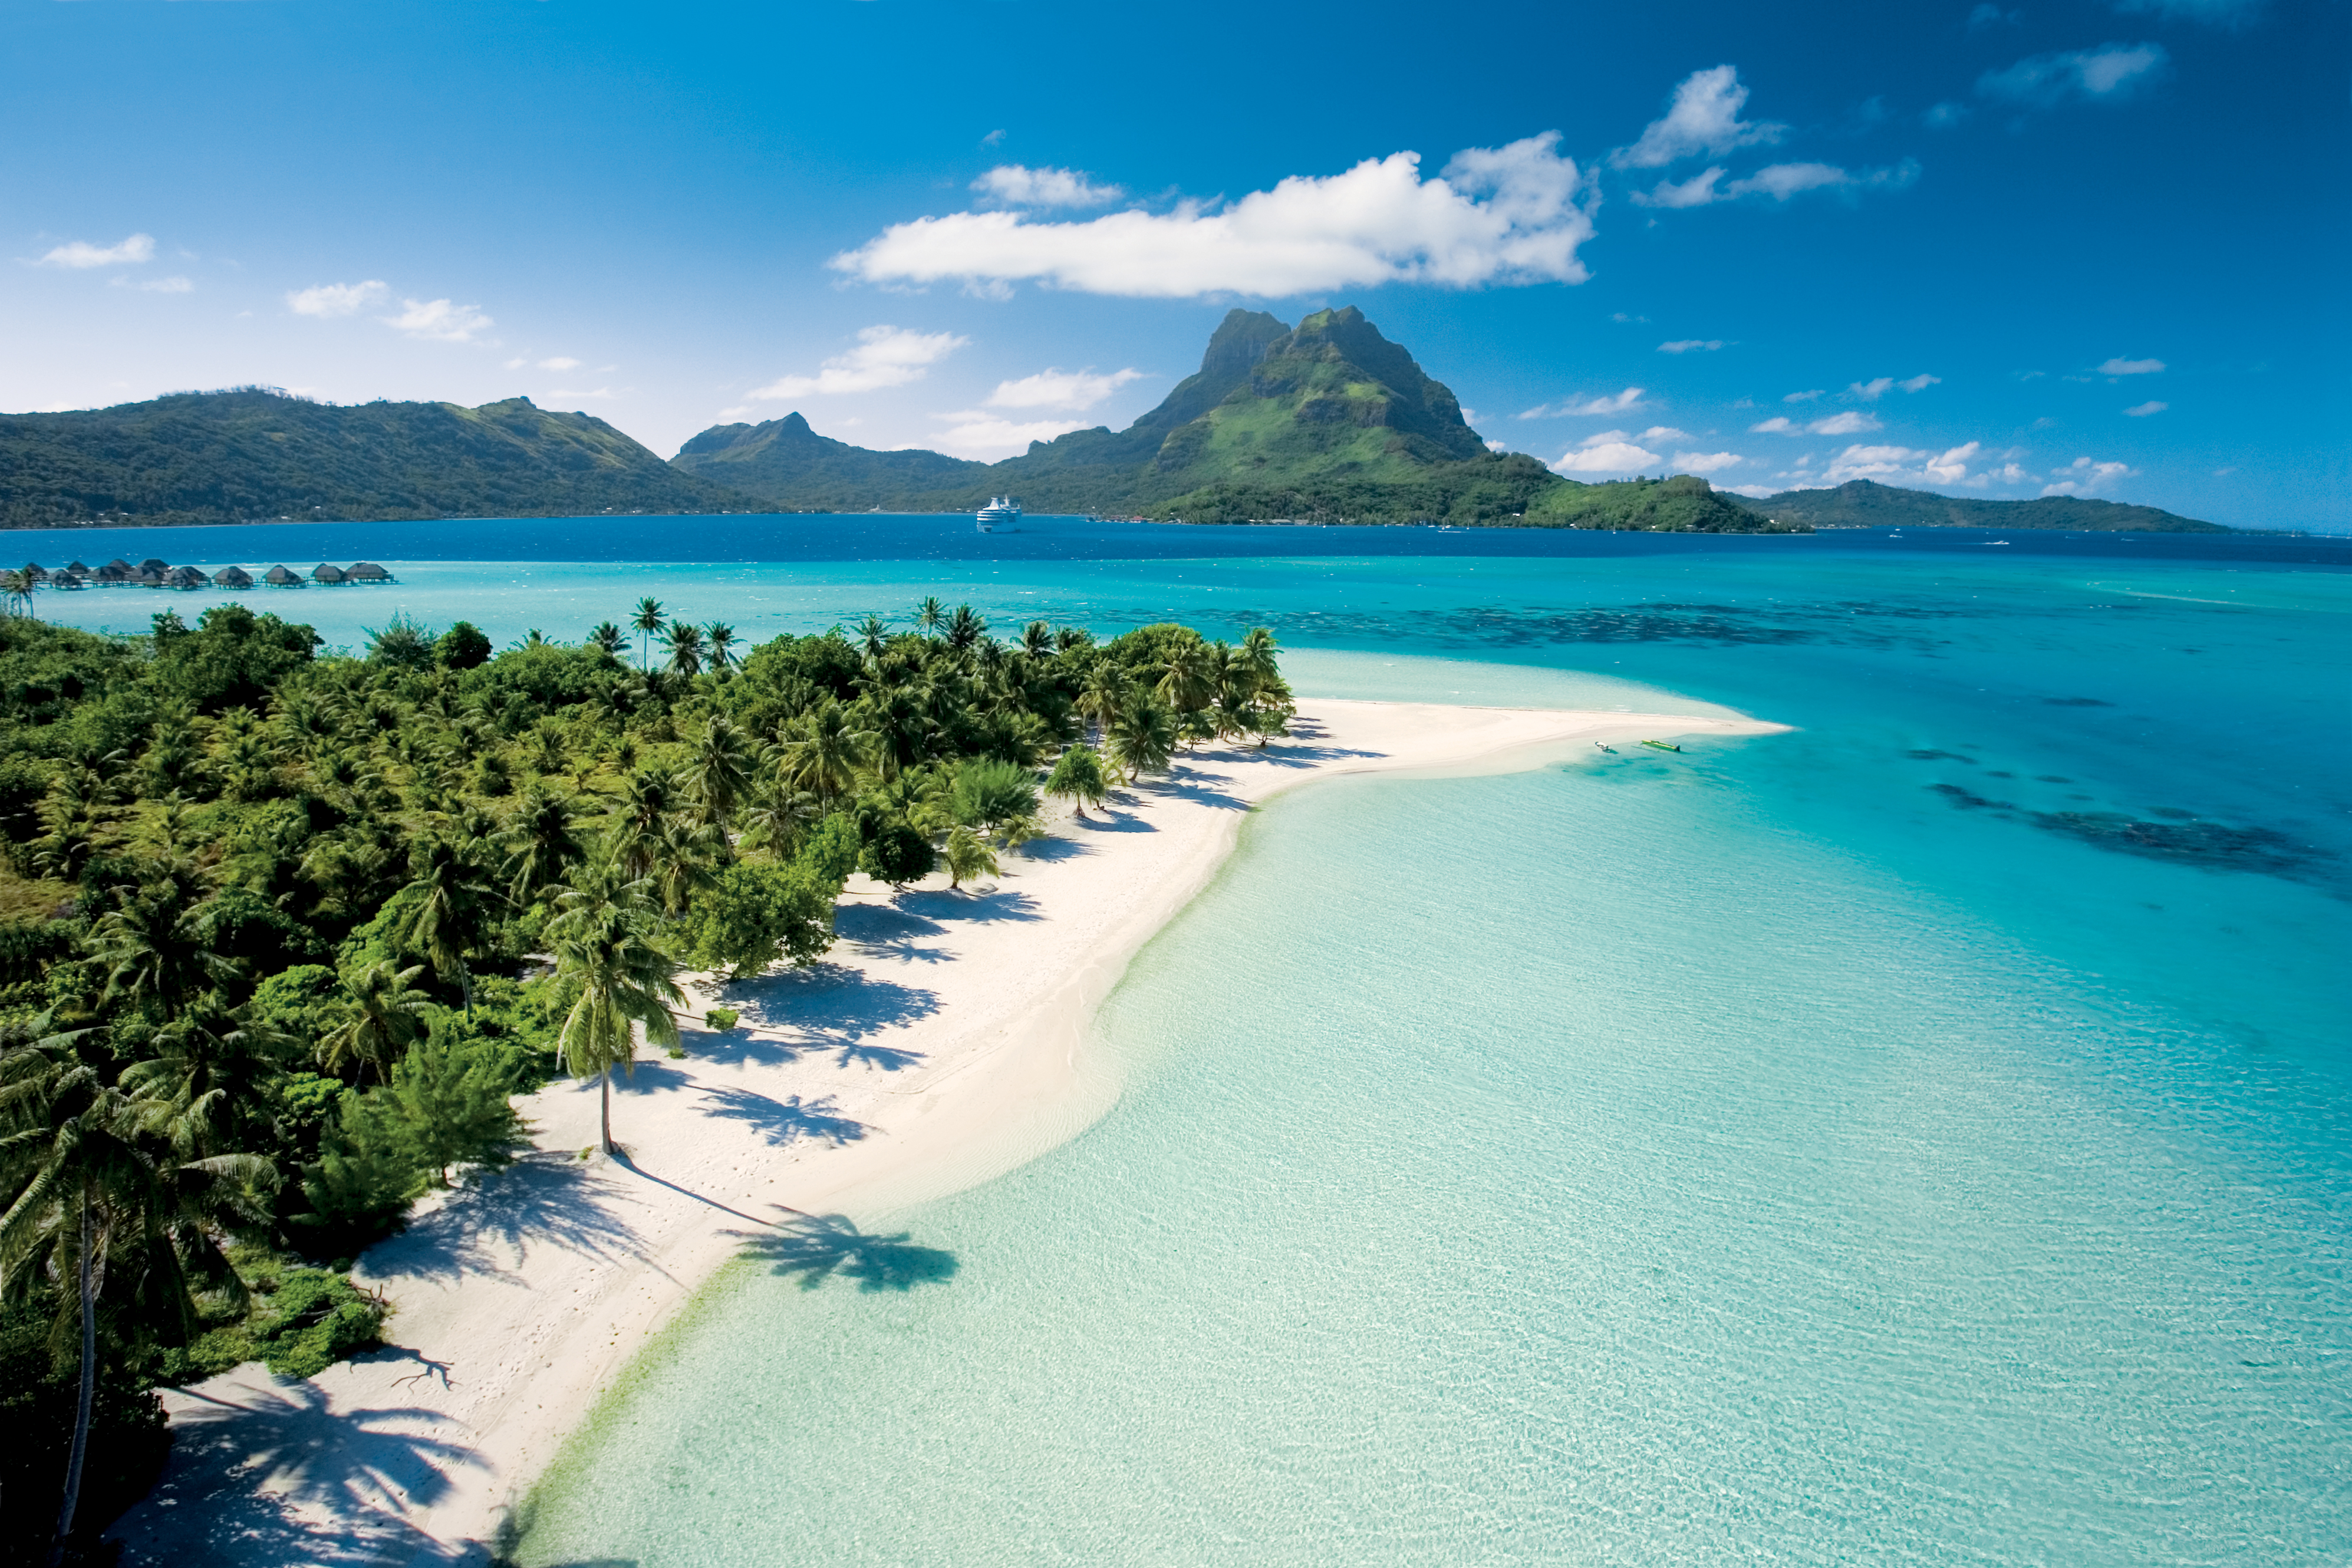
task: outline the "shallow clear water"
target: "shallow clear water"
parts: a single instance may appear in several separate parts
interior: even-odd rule
[[[648,592],[756,635],[813,628],[938,593],[1005,619],[1276,625],[1302,693],[1696,711],[1718,703],[1798,726],[1797,732],[1481,780],[1334,780],[1255,817],[1223,877],[1141,955],[1097,1027],[1127,1093],[1079,1140],[980,1190],[859,1224],[876,1238],[740,1265],[655,1352],[544,1489],[523,1560],[702,1563],[2320,1563],[2352,1558],[2347,967],[2352,920],[2352,577],[2326,555],[2105,540],[2017,549],[1851,539],[1533,553],[1363,552],[1115,559],[1120,537],[1086,535],[1052,559],[955,559],[912,528],[874,538],[919,560],[849,561],[728,536],[711,565],[424,562],[338,537],[402,573],[399,589],[286,595],[341,643],[394,598],[425,619],[571,635]],[[45,599],[49,613],[142,615],[160,595]]]

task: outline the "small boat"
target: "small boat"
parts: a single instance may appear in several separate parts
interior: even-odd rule
[[[1660,741],[1646,739],[1640,742],[1643,746],[1662,751],[1681,753],[1682,748],[1677,744],[1673,744]]]
[[[1616,749],[1596,740],[1593,743],[1597,749],[1611,754],[1616,754]]]

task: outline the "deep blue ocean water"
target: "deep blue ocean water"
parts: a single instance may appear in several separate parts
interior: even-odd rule
[[[1470,780],[1333,780],[1267,807],[1217,883],[1144,952],[1097,1021],[1097,1047],[1127,1085],[1115,1110],[1074,1142],[982,1189],[858,1224],[884,1237],[835,1272],[747,1263],[669,1337],[544,1488],[523,1560],[712,1563],[2338,1563],[2352,1557],[2352,1314],[2344,1258],[2352,1190],[2352,550],[2340,541],[1959,534],[1709,541],[1368,530],[1180,530],[1045,522],[986,539],[954,520],[761,518],[76,532],[71,554],[239,560],[384,560],[398,586],[249,595],[353,647],[391,611],[571,637],[646,594],[757,637],[967,598],[994,621],[1276,626],[1301,694],[1665,709],[1719,704],[1795,726],[1794,732]],[[131,630],[175,596],[129,590],[43,596],[42,614]]]

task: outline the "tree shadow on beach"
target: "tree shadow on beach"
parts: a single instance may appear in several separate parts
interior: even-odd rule
[[[986,891],[969,890],[927,890],[902,895],[898,904],[912,919],[932,916],[933,930],[945,931],[940,921],[960,921],[980,924],[1005,921],[1033,921],[1043,918],[1035,900],[1028,893],[994,887]]]
[[[1056,835],[1045,837],[1028,841],[1008,852],[1016,858],[1033,861],[1056,862],[1096,852],[1090,847]],[[1072,818],[1073,826],[1090,826],[1094,819],[1090,816],[1084,819]]]
[[[537,1150],[500,1171],[479,1171],[440,1206],[416,1218],[404,1233],[379,1244],[366,1254],[367,1273],[377,1279],[403,1277],[449,1280],[466,1275],[502,1275],[520,1266],[535,1245],[608,1257],[636,1256],[639,1238],[632,1226],[594,1201],[595,1190],[610,1181],[565,1152]]]
[[[184,1390],[173,1421],[173,1448],[167,1472],[153,1492],[118,1521],[109,1535],[122,1543],[123,1564],[169,1564],[171,1568],[337,1568],[461,1562],[470,1553],[438,1542],[404,1515],[436,1505],[449,1491],[448,1470],[482,1464],[471,1448],[416,1432],[387,1429],[385,1423],[439,1424],[444,1413],[413,1406],[331,1411],[323,1389],[310,1380],[264,1380],[257,1375],[236,1384],[213,1384],[218,1394]]]
[[[698,1085],[706,1100],[703,1110],[706,1115],[746,1123],[755,1129],[772,1146],[784,1147],[804,1139],[837,1147],[864,1139],[869,1130],[866,1125],[839,1112],[834,1097],[806,1100],[797,1094],[781,1100],[749,1090],[721,1086]]]
[[[860,1292],[908,1291],[919,1285],[943,1283],[957,1273],[960,1262],[951,1251],[911,1244],[908,1232],[887,1236],[862,1232],[847,1216],[789,1214],[772,1232],[745,1234],[745,1256],[768,1261],[774,1275],[798,1279],[803,1289],[815,1289],[834,1277],[855,1282]]]

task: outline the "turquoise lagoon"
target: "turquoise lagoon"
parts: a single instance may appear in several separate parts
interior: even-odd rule
[[[1252,818],[1224,874],[1141,954],[1095,1026],[1123,1097],[1077,1139],[983,1188],[781,1243],[733,1267],[599,1414],[536,1498],[519,1558],[546,1563],[2328,1563],[2352,1557],[2352,1315],[2345,1258],[2352,1152],[2346,952],[2352,951],[2352,553],[2336,544],[1856,536],[1748,542],[1500,541],[1403,531],[1079,531],[974,546],[940,522],[859,523],[869,560],[728,538],[752,560],[498,564],[496,530],[430,555],[383,527],[339,552],[387,560],[399,588],[280,595],[346,644],[397,601],[423,619],[571,636],[647,593],[758,636],[896,611],[933,591],[1003,619],[1276,626],[1302,694],[1753,712],[1794,732],[1465,780],[1338,779],[1284,798]],[[44,614],[132,622],[160,598],[124,592],[44,599]],[[579,557],[619,553],[619,523],[587,520]]]

